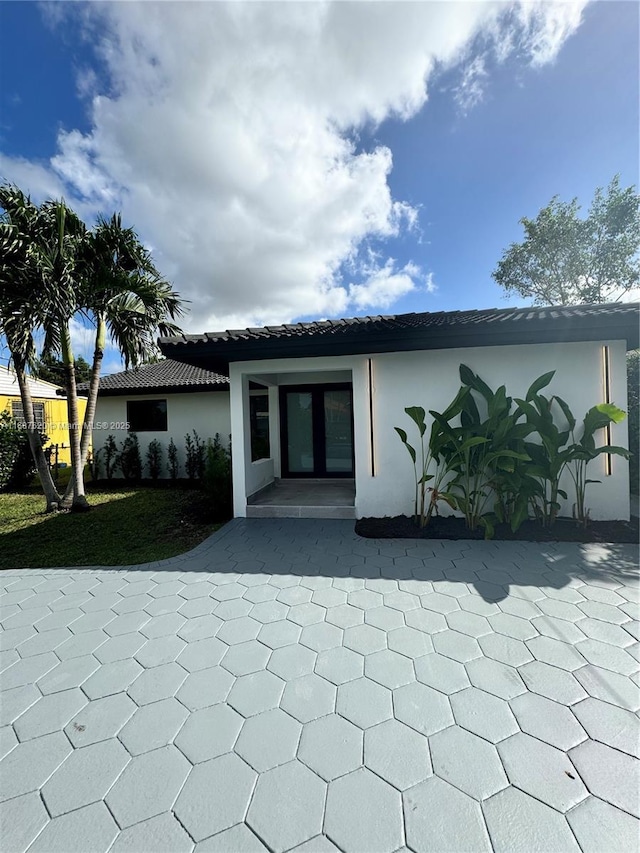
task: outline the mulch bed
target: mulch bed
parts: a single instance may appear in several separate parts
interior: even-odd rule
[[[496,525],[493,540],[513,540],[543,542],[563,541],[591,543],[595,542],[610,543],[639,543],[640,533],[638,518],[632,518],[631,522],[617,521],[593,521],[585,528],[578,525],[573,519],[559,518],[551,529],[543,528],[538,522],[526,521],[515,534],[508,525]],[[484,539],[484,529],[471,531],[467,528],[464,519],[452,516],[435,516],[426,527],[421,529],[411,517],[403,516],[377,518],[373,517],[359,519],[356,523],[355,532],[362,537],[379,539],[392,538],[417,539],[480,540]]]

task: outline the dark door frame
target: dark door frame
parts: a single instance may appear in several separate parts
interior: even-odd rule
[[[279,387],[280,425],[281,460],[281,474],[282,478],[312,479],[319,478],[332,479],[336,478],[353,479],[355,468],[353,408],[353,388],[352,383],[320,383],[316,384],[284,385]],[[326,439],[324,409],[324,392],[328,390],[346,390],[350,392],[351,406],[351,472],[326,472]],[[314,472],[289,472],[288,449],[287,400],[286,395],[291,392],[310,392],[312,396],[312,424],[314,467]]]

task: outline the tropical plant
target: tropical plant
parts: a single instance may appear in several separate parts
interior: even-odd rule
[[[141,479],[142,473],[142,464],[138,438],[136,433],[131,432],[123,441],[119,457],[119,463],[124,479],[129,482],[137,482]]]
[[[120,462],[120,456],[115,438],[113,434],[109,434],[101,451],[104,457],[105,473],[107,480],[111,481],[115,472],[119,466]]]
[[[628,417],[628,429],[630,454],[629,465],[630,487],[632,494],[640,494],[640,351],[636,350],[627,354]]]
[[[601,454],[618,455],[628,459],[630,453],[623,447],[607,445],[596,447],[595,442],[595,433],[613,423],[619,423],[627,416],[624,411],[612,404],[604,403],[592,407],[586,414],[583,420],[580,439],[576,440],[575,431],[576,422],[572,417],[569,423],[573,443],[570,448],[570,460],[568,466],[568,470],[575,487],[576,501],[573,508],[573,515],[581,525],[586,526],[589,521],[589,511],[586,505],[586,489],[588,484],[601,482],[601,480],[587,479],[587,470],[589,463]]]
[[[46,381],[59,386],[64,384],[65,367],[63,361],[50,354],[45,354],[37,360],[31,372],[33,376],[41,380]],[[87,361],[81,356],[75,357],[75,368],[76,382],[80,383],[89,382],[91,374],[91,368]]]
[[[46,222],[39,208],[15,186],[3,183],[0,187],[0,207],[2,211],[0,218],[0,333],[5,336],[18,383],[26,425],[28,440],[46,501],[46,511],[57,510],[61,499],[53,480],[48,462],[43,449],[42,438],[36,426],[30,389],[27,379],[28,369],[34,366],[36,353],[33,333],[42,328],[49,314],[55,312],[59,295],[50,285],[50,277],[40,276],[38,245],[44,232],[50,231],[50,221]]]
[[[407,431],[399,427],[393,427],[407,451],[413,463],[415,491],[414,510],[414,520],[421,527],[425,527],[429,522],[434,512],[438,514],[437,506],[440,499],[442,482],[447,472],[440,454],[440,439],[442,434],[434,420],[428,441],[426,437],[427,428],[425,419],[426,413],[424,408],[417,406],[405,408],[405,412],[415,424],[418,430],[420,443],[418,452],[414,446],[409,443]]]
[[[149,443],[146,455],[147,466],[150,478],[155,481],[159,478],[162,468],[163,449],[161,444],[156,438]]]
[[[167,451],[169,473],[172,481],[174,481],[178,478],[179,472],[178,450],[172,437],[168,447],[168,453]]]
[[[473,530],[480,526],[484,527],[486,538],[492,537],[496,520],[508,521],[515,531],[527,517],[526,506],[515,493],[517,464],[530,459],[524,449],[524,439],[532,430],[527,424],[519,424],[517,415],[512,410],[512,399],[507,396],[505,386],[500,386],[495,392],[465,365],[460,365],[461,388],[452,404],[442,413],[429,411],[438,426],[438,445],[448,473],[452,476],[441,496],[449,504],[463,513],[468,529]],[[500,495],[498,516],[490,510],[496,494]],[[472,392],[481,395],[482,414]],[[460,414],[460,426],[451,424]]]

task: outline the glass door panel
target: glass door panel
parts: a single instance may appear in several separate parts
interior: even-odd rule
[[[314,460],[312,391],[291,391],[286,393],[288,469],[290,473],[313,475],[315,467]]]
[[[333,390],[325,390],[323,394],[324,404],[325,460],[325,469],[327,474],[348,474],[353,472],[353,445],[351,392],[347,389],[337,389]]]

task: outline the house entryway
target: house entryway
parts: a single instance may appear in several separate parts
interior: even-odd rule
[[[351,519],[355,518],[355,480],[348,478],[330,479],[330,478],[276,480],[271,486],[249,499],[247,507],[247,517],[274,518],[320,518]]]
[[[282,478],[306,478],[323,479],[354,478],[353,409],[351,384],[282,386],[280,392]]]

